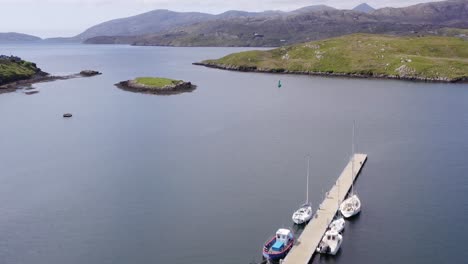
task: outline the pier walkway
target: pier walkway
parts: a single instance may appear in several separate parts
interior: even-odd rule
[[[350,161],[345,168],[331,189],[327,194],[324,201],[320,205],[316,213],[316,216],[309,222],[291,250],[282,263],[285,264],[307,264],[313,256],[317,247],[331,222],[339,209],[338,201],[343,201],[350,190],[353,182],[359,174],[367,159],[367,154],[355,154],[353,159],[354,161],[354,175],[352,175],[352,162]]]

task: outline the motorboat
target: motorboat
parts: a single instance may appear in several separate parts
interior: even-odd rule
[[[294,244],[294,237],[292,232],[288,229],[280,228],[276,233],[269,241],[264,244],[263,251],[263,257],[268,260],[277,260],[284,259],[293,246]]]
[[[338,232],[332,230],[328,231],[327,231],[319,244],[319,245],[316,250],[318,253],[325,254],[335,255],[338,251],[340,248],[342,241],[343,237]]]

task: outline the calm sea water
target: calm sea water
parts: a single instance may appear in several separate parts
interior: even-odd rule
[[[227,48],[178,48],[76,45],[1,45],[0,53],[14,54],[35,62],[45,71],[55,74],[75,73],[83,69],[94,69],[104,72],[101,76],[33,85],[41,92],[30,96],[21,91],[0,95],[0,264],[103,264],[156,263],[245,264],[260,259],[262,243],[281,227],[291,227],[291,214],[305,199],[305,155],[311,154],[311,200],[316,207],[346,164],[350,155],[352,119],[357,121],[357,150],[369,154],[369,159],[356,185],[364,208],[359,217],[347,224],[341,251],[337,257],[316,257],[313,263],[461,263],[467,260],[468,212],[468,84],[432,84],[377,80],[363,80],[228,72],[190,65],[194,61],[222,56],[243,49]],[[112,84],[137,76],[163,76],[191,81],[199,86],[195,92],[174,96],[159,96],[139,94],[119,90]],[[73,119],[62,119],[64,112],[74,113]],[[280,78],[284,87],[276,88]]]

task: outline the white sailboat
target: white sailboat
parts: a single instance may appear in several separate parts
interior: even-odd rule
[[[357,194],[357,193],[354,192],[354,188],[353,188],[355,176],[354,169],[354,154],[355,156],[354,149],[355,125],[353,122],[353,124],[353,130],[352,149],[351,166],[352,166],[351,170],[352,184],[351,188],[351,192],[348,199],[344,200],[343,202],[340,206],[340,211],[342,215],[346,218],[349,218],[361,212],[361,202]]]
[[[299,209],[294,212],[292,216],[292,219],[295,224],[303,224],[308,222],[312,217],[312,207],[310,203],[309,202],[309,194],[308,196],[309,190],[309,184],[310,158],[308,155],[307,166],[307,179],[306,190],[306,203],[302,205]]]
[[[329,229],[338,233],[340,233],[344,230],[345,226],[345,221],[341,214],[339,209],[335,219],[333,220],[329,226]],[[339,208],[340,204],[340,188],[339,179],[336,184],[337,184],[338,193],[338,197],[337,204]]]
[[[327,231],[319,244],[319,245],[316,250],[318,253],[334,255],[338,252],[342,243],[343,237],[338,232],[330,230],[331,231]]]

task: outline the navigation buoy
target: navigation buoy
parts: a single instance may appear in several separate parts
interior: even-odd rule
[[[72,117],[72,114],[70,113],[67,113],[63,114],[64,119],[65,118],[69,118]]]

